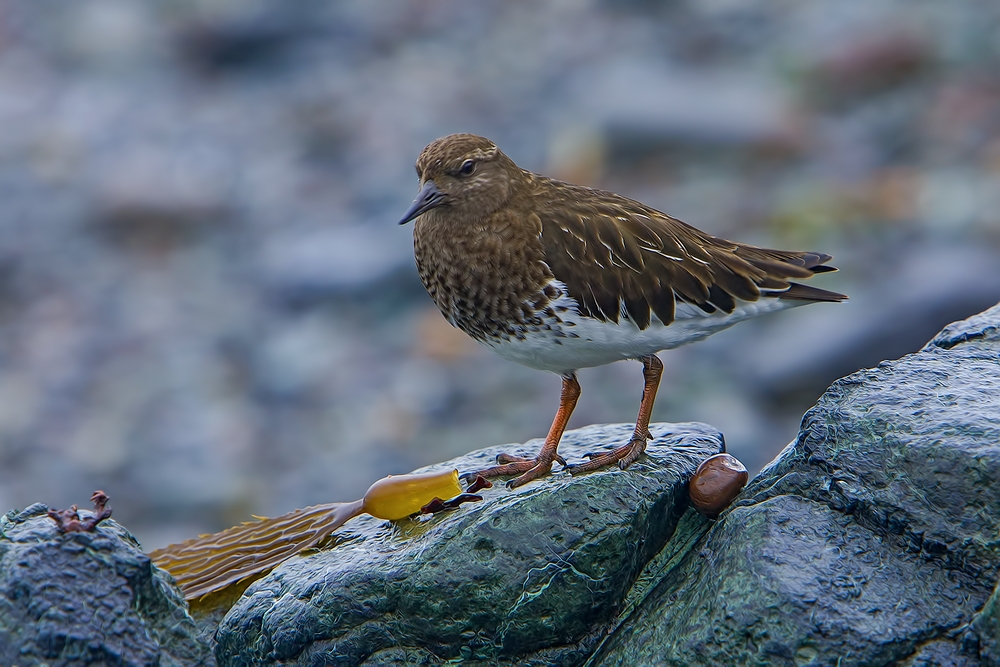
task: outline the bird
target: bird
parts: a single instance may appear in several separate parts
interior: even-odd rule
[[[642,203],[614,193],[567,183],[520,168],[488,138],[465,133],[445,136],[426,145],[415,162],[419,193],[398,224],[413,222],[413,245],[416,268],[425,288],[447,321],[503,358],[535,369],[557,373],[562,379],[560,402],[547,436],[535,458],[500,454],[496,465],[471,474],[487,478],[516,476],[507,483],[512,489],[549,474],[557,461],[574,475],[616,465],[623,470],[641,457],[651,436],[648,427],[663,368],[658,352],[699,340],[748,318],[809,303],[844,301],[848,296],[794,281],[837,270],[826,263],[833,257],[826,253],[773,250],[717,238]],[[569,465],[558,453],[559,442],[581,393],[576,371],[629,359],[643,363],[644,386],[635,428],[629,441],[609,451],[590,455],[587,462]]]

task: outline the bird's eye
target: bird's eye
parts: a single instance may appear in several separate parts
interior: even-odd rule
[[[475,160],[469,159],[462,163],[459,172],[461,175],[466,176],[470,175],[474,172],[475,168]]]

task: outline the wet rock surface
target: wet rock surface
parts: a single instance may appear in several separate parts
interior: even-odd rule
[[[114,522],[104,522],[91,532],[60,533],[43,504],[36,504],[20,512],[11,512],[0,519],[0,665],[50,665],[54,667],[73,667],[85,665],[121,665],[177,667],[215,665],[209,645],[197,637],[197,629],[179,592],[164,573],[153,567],[132,536]]]
[[[594,665],[674,664],[913,664],[995,664],[997,634],[995,586],[1000,565],[1000,491],[995,481],[1000,474],[1000,306],[948,327],[919,352],[837,380],[804,418],[798,439],[755,479],[732,508],[658,585],[638,611],[625,621],[593,660]]]
[[[511,491],[501,484],[482,492],[485,500],[424,520],[406,520],[390,524],[367,516],[347,523],[335,548],[307,557],[293,559],[248,589],[218,627],[216,655],[221,665],[262,665],[266,664],[337,665],[437,664],[459,658],[475,664],[580,665],[619,610],[643,568],[668,541],[688,507],[686,481],[701,461],[723,449],[721,433],[700,424],[655,424],[646,457],[625,471],[614,469],[573,477],[564,471]],[[559,451],[570,461],[628,440],[631,425],[604,425],[567,432]],[[441,465],[467,471],[487,466],[503,448],[495,446]],[[541,442],[535,441],[514,447],[512,453],[533,454]]]

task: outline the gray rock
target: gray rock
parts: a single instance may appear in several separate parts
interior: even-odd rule
[[[112,520],[104,522],[92,532],[59,533],[43,504],[36,504],[19,513],[11,512],[0,519],[0,664],[68,666],[96,665],[161,666],[191,666],[215,664],[208,645],[196,638],[196,629],[180,593],[164,573],[153,567],[132,536]]]
[[[1000,475],[1000,305],[945,329],[919,352],[836,381],[804,417],[799,437],[747,487],[740,501],[663,577],[641,607],[625,620],[592,660],[593,665],[841,664],[972,664],[995,659],[997,642],[996,596],[990,599],[1000,566],[1000,493],[995,481]],[[966,642],[958,638],[972,620],[975,634]]]
[[[248,589],[223,620],[217,634],[216,657],[222,665],[261,665],[265,664],[336,665],[439,664],[453,658],[493,665],[520,664],[570,665],[582,662],[620,609],[643,568],[668,542],[687,506],[686,481],[701,460],[723,449],[722,435],[706,425],[657,425],[645,457],[624,472],[615,469],[574,477],[562,472],[512,491],[501,485],[483,492],[484,500],[429,519],[388,523],[366,516],[346,524],[336,548],[290,561]],[[566,433],[560,451],[571,462],[584,454],[628,441],[631,425],[595,426]],[[487,466],[504,447],[491,447],[434,467],[467,471]],[[509,447],[515,453],[534,454],[541,442]]]

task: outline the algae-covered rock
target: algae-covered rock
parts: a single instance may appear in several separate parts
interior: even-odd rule
[[[165,574],[153,567],[132,536],[113,521],[106,521],[90,532],[59,533],[45,506],[38,503],[21,512],[11,512],[0,518],[0,666],[49,665],[53,666],[110,665],[181,667],[215,664],[208,646],[200,641],[181,594]]]
[[[750,484],[734,507],[660,581],[642,606],[629,616],[592,659],[593,665],[788,665],[979,664],[997,654],[996,600],[985,607],[1000,569],[1000,323],[1000,306],[947,328],[919,352],[837,380],[805,416],[797,440]],[[976,634],[962,639],[971,621]]]
[[[440,664],[453,658],[493,665],[519,664],[562,665],[580,664],[616,616],[643,567],[665,546],[688,504],[686,482],[701,460],[723,449],[722,435],[705,425],[652,425],[653,438],[644,457],[625,471],[613,469],[573,477],[563,471],[511,491],[501,484],[482,492],[485,500],[428,518],[389,523],[366,516],[345,525],[336,547],[311,556],[293,559],[250,587],[218,627],[216,656],[222,665],[294,664],[299,665],[341,665]],[[593,426],[566,433],[559,451],[570,461],[629,440],[631,425]],[[503,449],[532,456],[541,444],[537,440],[521,446],[489,448],[438,466],[472,470],[488,466]]]
[[[966,644],[977,653],[983,664],[992,667],[1000,666],[1000,583],[998,583],[989,599],[971,625],[971,632]]]

